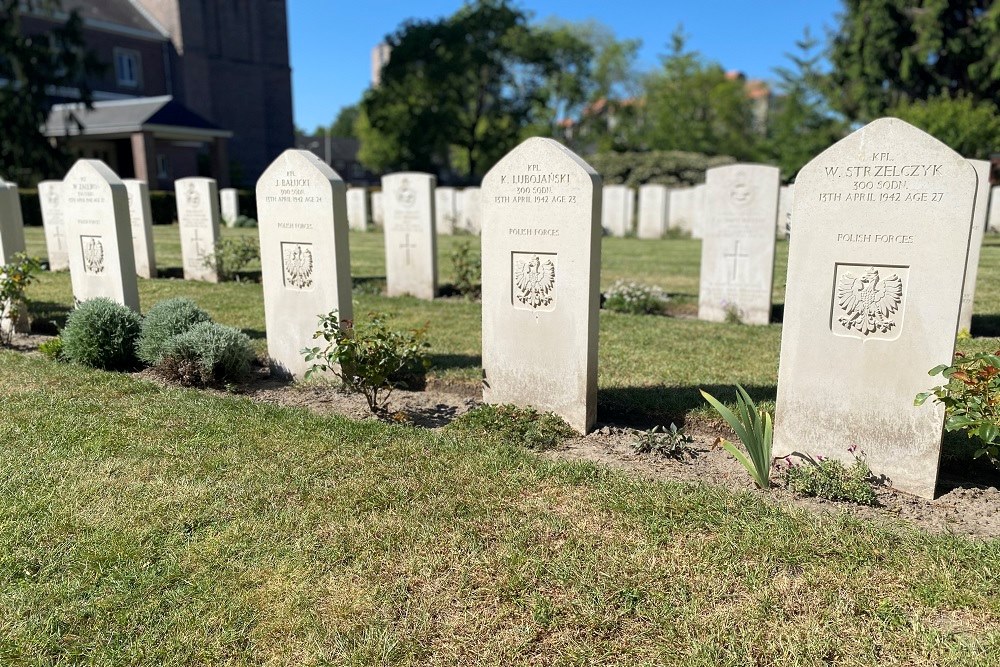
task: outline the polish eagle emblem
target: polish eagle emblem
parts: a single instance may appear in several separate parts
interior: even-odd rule
[[[515,266],[514,276],[517,289],[516,297],[522,303],[532,308],[537,308],[550,305],[553,300],[553,292],[555,276],[555,264],[549,259],[542,261],[537,254],[526,261],[518,261]]]
[[[888,333],[896,325],[891,316],[898,311],[902,298],[902,280],[894,273],[881,277],[877,269],[870,267],[859,277],[846,271],[840,278],[837,287],[837,302],[844,314],[837,320],[846,328],[855,330],[866,336],[876,332]]]
[[[92,236],[90,239],[82,240],[84,265],[86,273],[101,274],[104,270],[104,261],[105,253],[101,240]]]
[[[297,245],[292,248],[286,249],[284,255],[284,265],[286,284],[299,289],[305,289],[312,286],[313,278],[313,256],[310,249],[302,245]]]

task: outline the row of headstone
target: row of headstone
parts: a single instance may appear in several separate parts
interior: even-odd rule
[[[641,185],[638,191],[638,216],[635,212],[636,193],[633,189],[622,185],[604,185],[602,218],[604,230],[610,236],[623,237],[633,233],[633,219],[636,219],[635,236],[644,239],[659,239],[670,229],[677,229],[691,234],[693,238],[702,238],[714,204],[711,200],[712,193],[707,184],[692,187],[669,189],[665,186],[657,184]],[[775,234],[779,238],[785,238],[790,216],[790,207],[792,199],[792,186],[782,186],[776,216]]]
[[[797,176],[792,214],[796,240],[790,244],[773,452],[779,456],[797,451],[849,460],[849,448],[863,450],[874,473],[887,475],[894,487],[923,496],[934,495],[944,411],[936,402],[914,407],[913,397],[928,386],[927,368],[952,359],[970,258],[970,239],[985,223],[985,181],[978,184],[976,168],[932,137],[896,119],[881,119],[843,139],[809,163]],[[595,421],[602,192],[600,178],[584,161],[554,140],[534,138],[511,151],[485,177],[482,188],[483,362],[484,401],[491,403],[513,403],[555,412],[584,433]],[[350,282],[346,188],[331,168],[307,151],[287,151],[263,174],[257,188],[269,353],[279,367],[296,376],[305,370],[299,350],[310,343],[316,315],[336,309],[350,319]],[[719,318],[718,303],[733,303],[745,321],[768,321],[779,192],[777,168],[742,164],[711,169],[706,176],[702,284],[706,311]],[[125,185],[102,163],[83,159],[66,176],[63,199],[74,294],[80,300],[118,290],[119,301],[138,307]],[[431,298],[436,287],[435,178],[407,171],[383,179],[388,293]],[[213,199],[211,186],[183,187],[187,199]]]
[[[968,267],[978,263],[974,252],[985,224],[987,204],[986,165],[965,160],[936,139],[897,119],[880,119],[835,144],[801,170],[786,215],[796,220],[795,242],[790,246],[773,449],[778,457],[800,451],[849,461],[856,451],[863,451],[870,466],[899,490],[934,497],[945,408],[934,401],[915,407],[914,396],[928,387],[927,369],[952,359],[962,306],[971,302],[962,286],[976,282]],[[600,180],[579,158],[551,140],[533,139],[511,152],[484,178],[483,291],[483,351],[484,401],[516,403],[554,411],[582,431],[592,425],[592,372],[596,371],[596,288],[600,251]],[[733,279],[747,278],[735,295],[751,297],[743,315],[754,321],[769,316],[776,220],[781,197],[777,169],[761,165],[734,165],[709,171],[705,188],[709,209],[705,220],[706,277],[728,289]],[[557,194],[546,196],[518,194],[518,183],[558,183]]]
[[[215,269],[210,259],[219,235],[219,204],[215,181],[207,178],[187,178],[176,181],[177,214],[179,225],[185,279],[217,281]],[[112,175],[125,189],[128,214],[125,218],[129,225],[133,249],[133,262],[137,276],[151,279],[157,276],[155,251],[152,236],[152,218],[148,185],[144,182],[131,179],[120,180],[105,164],[85,161],[95,169],[88,178],[91,182]],[[69,221],[66,214],[81,198],[78,192],[70,192],[65,181],[44,181],[39,184],[39,195],[50,270],[61,270],[72,267],[71,257],[77,249],[68,231]],[[93,257],[99,255],[98,245],[104,244],[91,243]],[[78,191],[86,185],[77,184]]]
[[[556,412],[582,433],[593,425],[596,414],[597,342],[601,224],[601,180],[587,164],[556,141],[536,138],[527,140],[498,163],[483,180],[483,340],[484,400],[496,403],[518,403]],[[341,319],[351,319],[351,280],[349,268],[347,190],[337,174],[309,151],[288,150],[271,165],[258,182],[257,197],[268,352],[276,369],[297,377],[308,369],[299,350],[311,344],[317,315],[337,310]],[[389,296],[406,295],[432,299],[436,290],[436,205],[443,200],[436,192],[434,175],[406,171],[382,177],[387,282]],[[544,184],[546,194],[522,194],[522,186],[526,184]]]

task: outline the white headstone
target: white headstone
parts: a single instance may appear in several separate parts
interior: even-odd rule
[[[234,188],[224,188],[219,191],[221,218],[222,222],[228,227],[233,227],[240,214],[239,207],[239,191]]]
[[[707,196],[708,198],[707,183],[694,186],[691,193],[691,200],[692,238],[700,239],[704,238],[705,229],[709,222]]]
[[[436,238],[434,223],[434,190],[436,178],[430,174],[415,172],[401,172],[381,177],[384,197],[386,268],[387,292],[389,296],[411,295],[423,299],[433,299],[437,291],[437,271]]]
[[[454,233],[457,220],[457,193],[455,189],[451,187],[437,187],[435,190],[435,202],[436,230],[438,234],[449,235]]]
[[[23,221],[18,187],[16,183],[6,182],[0,179],[0,264],[7,264],[11,262],[14,254],[25,252],[26,247]]]
[[[666,186],[658,184],[646,184],[639,187],[639,206],[637,230],[637,237],[643,239],[660,239],[668,229],[668,190]]]
[[[374,226],[381,228],[384,226],[383,192],[379,191],[380,192],[373,192],[371,196],[372,216],[372,221]]]
[[[734,315],[745,324],[768,324],[770,320],[779,178],[779,168],[753,164],[735,164],[709,169],[706,173],[706,190],[707,210],[702,247],[699,298],[699,319],[721,322]]]
[[[990,191],[990,200],[988,218],[988,230],[996,232],[1000,232],[1000,186],[993,186]]]
[[[594,170],[579,157],[553,139],[531,137],[499,161],[483,179],[482,290],[484,402],[495,404],[513,403],[556,413],[583,434],[595,423],[596,410],[599,285],[601,242],[601,179]],[[526,186],[544,188],[546,194],[527,194],[520,191]]]
[[[853,462],[848,447],[859,447],[875,475],[886,475],[896,489],[926,497],[934,497],[945,408],[931,399],[917,408],[913,398],[941,380],[928,375],[929,368],[952,362],[972,220],[976,185],[975,170],[965,159],[929,135],[895,117],[876,120],[838,142],[803,167],[796,180],[793,241],[790,245],[774,436],[774,455],[781,456],[797,451]]]
[[[127,191],[134,256],[137,275],[144,278],[155,278],[157,274],[152,227],[152,218],[148,186],[144,181],[125,179],[123,183]]]
[[[694,189],[690,187],[671,189],[668,194],[668,229],[678,229],[684,232],[693,233],[694,228],[693,209],[694,198],[693,200]]]
[[[958,331],[971,332],[974,301],[982,243],[985,234],[987,214],[988,210],[990,162],[982,160],[968,160],[977,173],[978,181],[973,222],[968,255],[966,265],[966,270],[959,321]]]
[[[189,177],[175,181],[176,202],[180,232],[183,270],[184,279],[212,282],[219,282],[217,272],[211,262],[219,236],[219,217],[217,186],[215,179],[199,177]],[[288,185],[288,191],[294,190],[294,185]]]
[[[337,309],[340,319],[352,319],[350,260],[345,185],[333,169],[309,151],[289,149],[280,155],[259,178],[256,192],[268,353],[276,370],[281,374],[302,377],[312,364],[305,362],[300,350],[317,345],[312,336],[318,328],[318,316]]]
[[[62,203],[68,241],[70,273],[74,299],[80,302],[99,297],[106,297],[139,312],[139,299],[127,195],[125,186],[115,173],[101,160],[79,159],[63,180]]]
[[[605,185],[603,189],[602,202],[602,226],[609,235],[617,237],[624,237],[632,231],[632,217],[634,209],[635,190],[624,185]]]
[[[346,193],[347,213],[350,229],[356,231],[367,231],[368,227],[368,208],[367,189],[363,187],[353,187],[348,189]]]
[[[481,189],[477,187],[468,187],[463,190],[462,209],[463,222],[461,228],[473,235],[480,235],[482,227],[482,214]]]
[[[776,223],[776,237],[780,239],[785,239],[790,225],[791,212],[794,199],[794,186],[790,185],[782,185],[779,190],[778,209]]]
[[[38,192],[50,271],[68,270],[69,266],[69,259],[66,228],[62,208],[62,181],[50,180],[38,183]]]
[[[465,230],[465,226],[466,222],[465,217],[465,199],[464,190],[456,190],[455,204],[456,212],[455,230]]]

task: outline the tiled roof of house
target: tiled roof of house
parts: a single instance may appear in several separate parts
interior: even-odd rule
[[[45,136],[54,137],[86,135],[103,135],[132,133],[150,129],[175,128],[211,136],[232,136],[231,132],[224,130],[176,101],[170,95],[103,102],[95,102],[92,109],[87,109],[78,103],[57,104],[52,107],[45,128]]]

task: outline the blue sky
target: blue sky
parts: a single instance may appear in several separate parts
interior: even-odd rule
[[[783,54],[793,51],[806,25],[816,36],[825,40],[826,30],[834,28],[836,15],[841,9],[841,0],[576,0],[521,0],[518,4],[540,21],[552,16],[572,21],[596,20],[610,27],[618,38],[639,38],[643,43],[638,66],[643,70],[656,68],[674,29],[681,23],[689,37],[689,47],[729,69],[739,69],[752,78],[773,78],[772,69],[787,62]],[[320,124],[329,124],[341,107],[357,102],[370,83],[370,50],[408,18],[433,19],[449,15],[464,3],[460,0],[355,0],[288,0],[290,50],[293,82],[295,124],[310,131]]]

